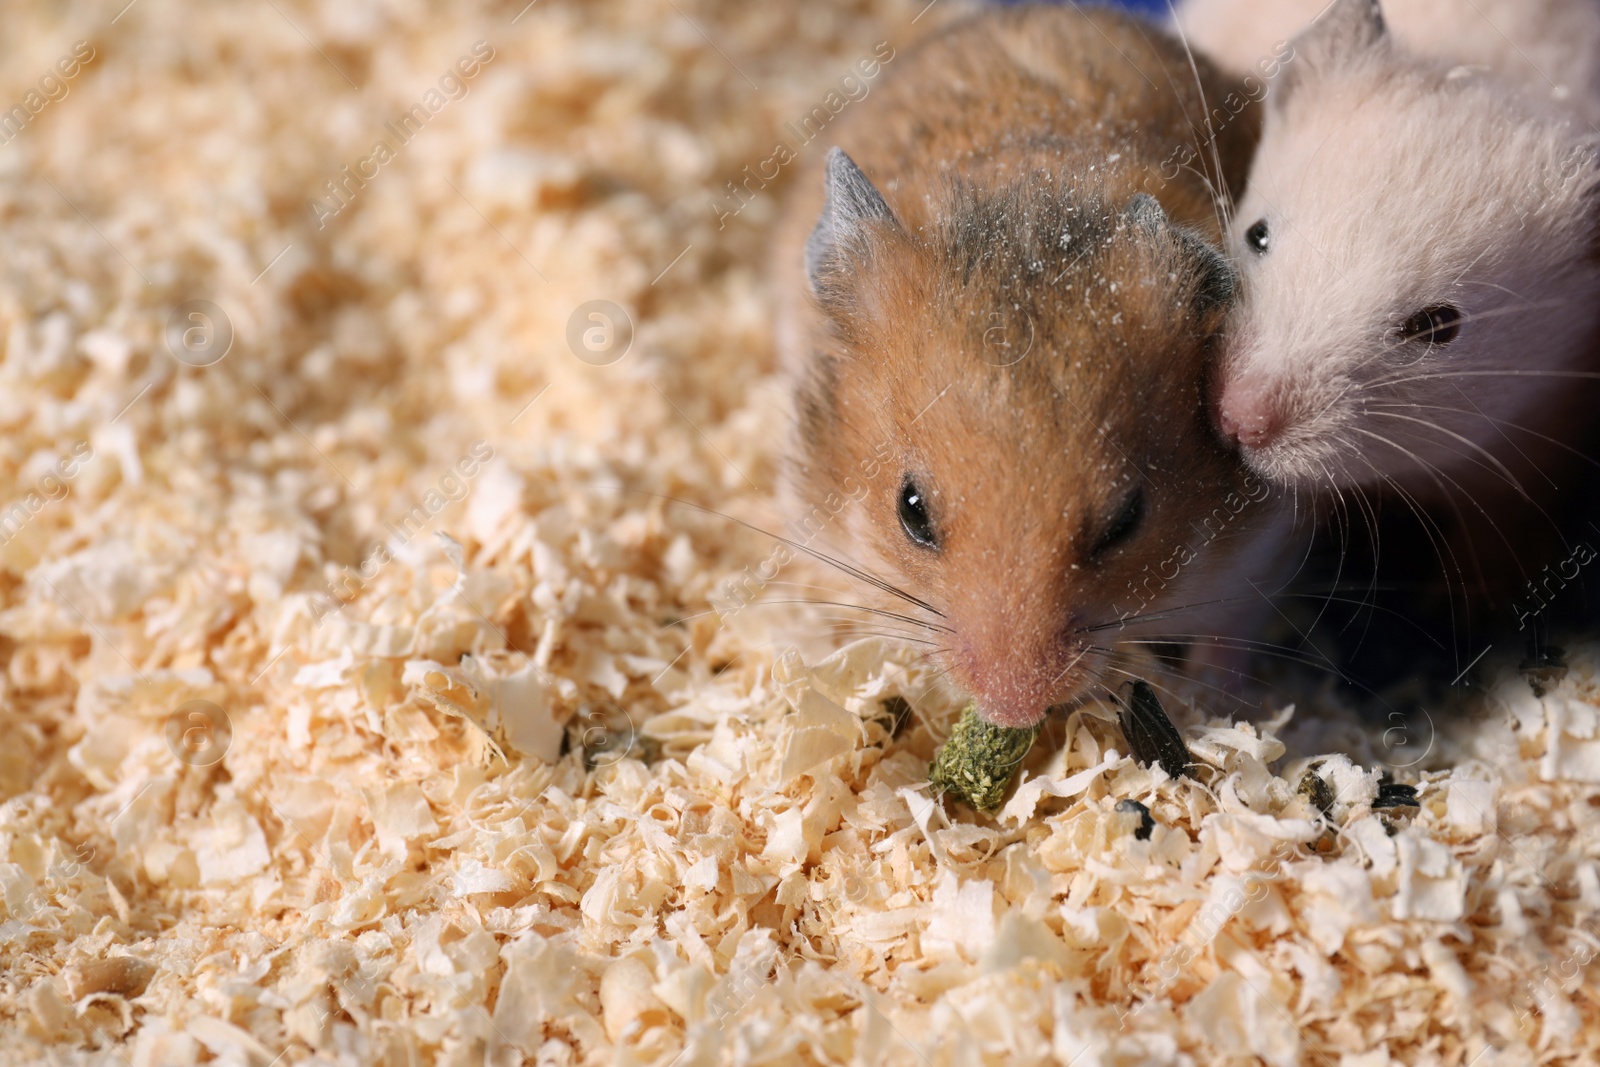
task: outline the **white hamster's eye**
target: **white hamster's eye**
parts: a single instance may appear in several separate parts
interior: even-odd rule
[[[925,496],[912,479],[908,476],[902,484],[898,501],[898,514],[903,530],[913,542],[925,548],[934,549],[938,547],[937,539],[927,507]]]
[[[1398,327],[1403,343],[1432,346],[1449,345],[1460,333],[1462,313],[1454,306],[1442,304],[1428,306],[1408,318]]]
[[[1249,248],[1258,254],[1265,254],[1269,248],[1269,231],[1267,221],[1263,218],[1251,225],[1245,233],[1245,241]]]
[[[1125,543],[1140,529],[1145,512],[1145,501],[1142,488],[1136,488],[1123,503],[1117,514],[1106,527],[1090,551],[1090,559],[1096,559]]]

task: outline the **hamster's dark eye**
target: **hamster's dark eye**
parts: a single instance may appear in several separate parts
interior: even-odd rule
[[[1416,343],[1420,345],[1449,345],[1459,334],[1463,315],[1456,307],[1449,305],[1433,305],[1420,310],[1402,323],[1400,329],[1401,340],[1406,343]]]
[[[1265,254],[1269,248],[1269,231],[1267,221],[1263,218],[1251,225],[1245,233],[1245,241],[1249,248],[1258,254]]]
[[[926,548],[938,548],[925,497],[914,481],[907,477],[901,488],[898,501],[898,514],[903,530],[912,541]]]
[[[1090,558],[1097,558],[1127,542],[1140,529],[1145,511],[1145,501],[1142,489],[1136,489],[1124,502],[1116,515],[1101,534],[1090,553]]]

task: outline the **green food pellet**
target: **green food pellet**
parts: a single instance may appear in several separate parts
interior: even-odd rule
[[[1014,775],[1039,733],[1040,726],[1018,729],[996,726],[985,721],[973,706],[969,706],[957,723],[949,739],[937,754],[930,769],[929,780],[939,791],[951,794],[975,809],[991,812],[999,807]]]

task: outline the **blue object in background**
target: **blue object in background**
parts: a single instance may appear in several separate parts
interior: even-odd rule
[[[1170,9],[1166,0],[1121,0],[1116,6],[1120,6],[1130,10],[1148,14],[1159,19],[1164,19],[1170,16]]]
[[[1167,0],[1091,0],[1092,3],[1104,6],[1115,6],[1144,15],[1158,21],[1165,21],[1170,15]],[[994,0],[994,2],[1004,5],[1019,2],[1021,0]]]

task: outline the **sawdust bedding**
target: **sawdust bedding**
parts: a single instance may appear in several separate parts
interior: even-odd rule
[[[4,745],[0,747],[0,1052],[9,1062],[118,1063],[1040,1063],[1495,1064],[1596,1061],[1600,1018],[1591,976],[1600,906],[1600,655],[1578,649],[1567,679],[1541,699],[1509,676],[1430,736],[1415,810],[1375,809],[1386,739],[1326,697],[1243,724],[1176,707],[1211,784],[1175,783],[1124,758],[1110,711],[1092,706],[1052,725],[997,818],[939,806],[925,788],[927,762],[960,710],[908,651],[872,638],[834,651],[827,620],[791,607],[712,612],[718,581],[760,564],[772,545],[712,511],[768,522],[784,406],[770,373],[769,300],[759,268],[777,207],[777,185],[744,203],[729,191],[863,62],[949,16],[892,0],[772,5],[643,0],[580,4],[142,3],[4,6],[0,90],[31,118],[0,150],[5,247],[0,456],[7,511],[0,562]],[[598,298],[626,307],[632,325],[597,334],[581,361],[566,340],[574,308]],[[1296,752],[1332,751],[1309,790],[1282,740],[1301,730]]]

